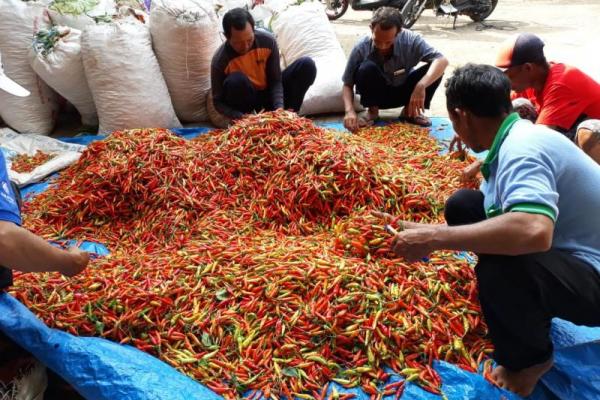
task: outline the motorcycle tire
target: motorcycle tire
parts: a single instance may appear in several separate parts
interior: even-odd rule
[[[480,22],[484,20],[488,17],[489,17],[496,7],[498,3],[498,0],[491,0],[491,7],[487,10],[485,12],[479,13],[472,13],[468,14],[472,21],[476,22]]]
[[[343,16],[347,10],[349,6],[349,0],[320,0],[326,6],[325,11],[327,16],[330,21],[336,20]],[[336,4],[337,2],[340,6],[336,8],[331,8],[332,4]]]
[[[428,0],[417,0],[415,5],[411,5],[411,10],[405,10],[406,4],[401,11],[403,18],[403,28],[409,29],[413,26],[421,15],[424,10]],[[416,11],[412,12],[415,8],[417,7]],[[409,15],[405,15],[406,12]],[[408,3],[413,3],[409,1]],[[493,0],[496,1],[498,0]]]

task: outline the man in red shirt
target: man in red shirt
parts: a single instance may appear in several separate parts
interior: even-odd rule
[[[540,38],[533,34],[523,33],[509,39],[503,43],[496,59],[496,67],[503,69],[511,82],[513,106],[522,118],[528,119],[537,124],[545,125],[564,134],[575,142],[583,151],[600,165],[600,84],[577,68],[561,63],[547,62],[543,50],[544,44]],[[463,171],[463,180],[469,180],[479,172],[482,161],[476,161]],[[450,150],[456,145],[460,149],[461,143],[456,135],[450,146]]]
[[[513,101],[520,98],[529,99],[531,106],[519,99],[520,105],[515,107],[523,117],[532,119],[535,123],[547,126],[564,134],[571,139],[576,138],[577,144],[591,156],[598,155],[599,148],[600,123],[587,122],[580,126],[583,121],[592,120],[600,120],[600,84],[577,68],[569,65],[547,61],[543,52],[544,42],[534,34],[524,33],[507,40],[502,46],[497,57],[496,66],[503,69],[511,81],[513,92]]]

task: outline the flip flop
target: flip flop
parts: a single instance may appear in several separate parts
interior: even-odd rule
[[[409,117],[401,115],[398,117],[400,122],[404,122],[416,125],[423,127],[431,127],[432,124],[430,119],[424,115],[420,115],[415,117]]]

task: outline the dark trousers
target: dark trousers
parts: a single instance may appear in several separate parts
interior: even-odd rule
[[[11,269],[0,266],[0,292],[8,287],[12,286],[13,282],[13,275]],[[11,186],[13,190],[15,198],[17,202],[19,210],[20,212],[22,205],[22,200],[19,188],[15,183],[11,181]]]
[[[484,317],[489,329],[489,336],[495,347],[493,356],[497,363],[511,370],[520,370],[548,360],[552,357],[553,347],[549,334],[552,318],[557,317],[579,325],[600,326],[600,273],[590,265],[564,251],[552,249],[548,252],[513,256],[478,254],[479,260],[475,269],[479,290],[479,297]],[[446,204],[445,215],[448,225],[458,225],[474,223],[485,219],[483,203],[483,195],[480,191],[463,189],[450,196]]]
[[[239,71],[228,75],[223,84],[224,97],[224,102],[233,108],[243,113],[248,113],[263,110],[272,111],[274,107],[268,90],[259,91],[255,89],[248,77]],[[316,77],[316,67],[314,61],[308,57],[302,57],[297,60],[287,67],[282,73],[282,83],[285,109],[290,109],[297,112],[301,106],[305,95],[311,85],[313,84]]]
[[[376,63],[370,60],[366,60],[360,65],[355,74],[355,84],[358,92],[361,96],[361,104],[365,107],[377,106],[381,109],[385,109],[406,106],[409,102],[414,89],[417,84],[429,70],[431,64],[426,64],[410,73],[403,85],[397,87],[388,85],[386,81],[382,70]],[[426,88],[425,106],[426,110],[430,108],[431,99],[441,82],[441,77]]]

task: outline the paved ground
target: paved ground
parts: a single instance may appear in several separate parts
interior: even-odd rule
[[[546,43],[546,54],[549,59],[569,63],[579,67],[600,82],[600,2],[596,0],[500,0],[497,8],[484,25],[472,22],[468,17],[458,17],[456,29],[452,30],[452,18],[436,17],[431,9],[426,10],[412,29],[422,34],[426,40],[446,55],[451,63],[446,75],[450,74],[453,69],[468,62],[493,63],[500,43],[506,38],[516,33],[529,32],[539,35]],[[334,28],[346,53],[349,54],[355,41],[361,36],[369,33],[368,26],[371,12],[350,10],[339,20],[334,22]],[[434,98],[431,111],[432,115],[441,116],[446,115],[445,100],[441,87]]]

